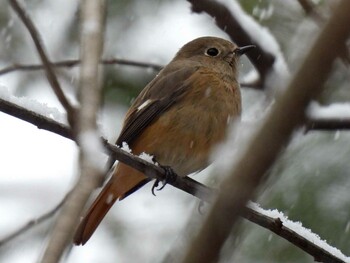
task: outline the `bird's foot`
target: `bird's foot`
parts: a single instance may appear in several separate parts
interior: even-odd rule
[[[153,195],[156,196],[155,192],[154,192],[155,190],[159,191],[163,189],[167,184],[175,181],[177,177],[177,175],[170,166],[160,166],[164,169],[165,173],[165,180],[161,181],[158,179],[157,178],[153,185],[151,190]],[[160,182],[162,182],[162,185],[159,189],[158,187]]]

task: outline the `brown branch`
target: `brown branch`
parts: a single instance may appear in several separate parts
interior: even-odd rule
[[[262,83],[264,80],[271,68],[275,60],[274,55],[265,50],[260,46],[258,41],[241,26],[235,15],[231,13],[229,9],[224,5],[218,2],[211,0],[186,0],[192,4],[192,11],[196,13],[206,12],[206,13],[215,18],[216,23],[222,30],[226,32],[237,45],[242,46],[252,44],[256,45],[256,48],[246,54],[252,63],[259,73]]]
[[[319,12],[318,11],[315,5],[312,1],[308,0],[298,0],[299,3],[307,15],[309,16],[316,22],[319,27],[322,27],[325,23],[327,21],[326,17]],[[349,49],[345,43],[339,51],[339,55],[342,59],[345,64],[345,65],[349,65],[350,61],[350,56]]]
[[[7,101],[1,98],[0,99],[0,111],[20,119],[27,122],[31,123],[36,126],[40,129],[46,130],[57,134],[62,136],[66,138],[73,139],[73,135],[71,130],[64,124],[58,122],[50,118],[36,112],[28,109],[15,103]]]
[[[326,131],[342,130],[346,130],[350,129],[350,120],[349,118],[329,119],[318,119],[310,118],[306,121],[305,126],[306,132],[311,130]]]
[[[298,0],[299,3],[307,15],[309,15],[313,17],[320,26],[321,22],[323,24],[326,20],[326,18],[318,12],[317,11],[315,5],[312,1],[308,0]]]
[[[267,176],[268,171],[289,141],[293,131],[305,121],[305,110],[311,100],[321,92],[324,82],[329,74],[336,56],[336,52],[346,41],[350,33],[350,15],[350,1],[342,0],[336,8],[332,16],[314,43],[303,63],[288,86],[285,93],[277,100],[259,131],[254,137],[247,148],[241,156],[232,171],[221,184],[221,190],[197,236],[193,239],[186,254],[184,263],[211,262],[217,262],[223,245],[239,218],[241,212],[247,203],[253,196],[258,187]]]
[[[314,258],[316,262],[333,263],[345,263],[345,261],[335,256],[330,252],[312,242],[304,237],[304,236],[285,226],[283,222],[280,218],[273,218],[262,214],[253,209],[247,207],[243,214],[243,217],[250,221],[259,225],[273,232],[277,235],[284,238],[288,241],[301,249],[310,255]]]
[[[252,209],[247,207],[241,215],[248,220],[270,230],[303,250],[315,258],[319,258],[326,259],[322,262],[343,262],[343,261],[309,241],[304,239],[301,235],[295,233],[290,229],[280,224],[276,224],[276,219],[272,219]],[[2,103],[5,101],[0,99],[0,110],[15,117],[18,117],[38,127],[65,137],[72,140],[75,140],[69,127],[65,125],[39,114],[19,106],[13,103]],[[163,169],[140,158],[124,151],[113,144],[108,143],[107,139],[102,139],[104,145],[109,155],[113,155],[118,160],[126,164],[131,166],[144,174],[151,179],[158,179],[162,182],[165,178],[165,174]],[[168,183],[171,185],[206,202],[212,202],[217,194],[216,190],[210,188],[188,177],[182,178],[178,177],[175,181]]]
[[[39,33],[31,19],[17,1],[18,0],[9,0],[10,4],[28,30],[34,43],[40,58],[44,66],[45,71],[47,79],[51,86],[58,99],[67,112],[68,121],[73,128],[74,123],[75,109],[70,103],[64,93],[60,85],[56,75],[53,68],[47,55]]]
[[[28,231],[34,227],[44,222],[54,216],[66,201],[71,192],[70,192],[65,195],[65,196],[54,208],[35,219],[33,219],[28,222],[24,225],[9,235],[4,238],[3,237],[0,241],[0,247],[11,241],[21,235]]]
[[[64,205],[56,221],[51,235],[41,261],[43,263],[55,263],[60,261],[67,247],[72,245],[72,240],[74,231],[80,219],[81,214],[93,190],[100,186],[103,177],[104,169],[102,163],[98,164],[92,160],[102,160],[102,152],[98,152],[98,142],[102,150],[103,146],[99,139],[96,121],[101,99],[101,69],[99,64],[103,50],[105,24],[106,6],[106,0],[85,0],[80,2],[81,19],[80,30],[80,44],[81,62],[79,84],[79,97],[80,107],[77,115],[76,124],[76,132],[79,145],[79,159],[80,175],[78,181]],[[92,142],[96,148],[92,149]]]
[[[110,59],[104,59],[99,63],[106,65],[122,65],[138,67],[145,68],[149,68],[156,71],[162,70],[163,66],[157,64],[135,61],[122,59],[112,58]],[[41,64],[15,64],[4,68],[0,70],[0,75],[2,75],[10,73],[21,70],[24,71],[30,71],[43,70],[44,66]],[[54,62],[49,63],[54,67],[69,67],[67,68],[79,66],[81,63],[81,61],[76,59],[72,59],[70,60],[66,60]]]

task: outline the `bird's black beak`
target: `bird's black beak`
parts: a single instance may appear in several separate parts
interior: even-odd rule
[[[235,50],[235,54],[239,56],[240,56],[244,54],[250,50],[256,47],[255,45],[249,45],[241,47],[240,47]]]

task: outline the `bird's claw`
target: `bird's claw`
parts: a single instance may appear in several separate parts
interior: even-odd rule
[[[176,180],[177,174],[173,171],[171,167],[167,166],[162,166],[165,172],[165,180],[163,181],[158,180],[160,179],[156,179],[152,187],[151,191],[154,196],[156,196],[155,192],[154,192],[155,190],[159,191],[163,189],[168,183],[173,182]],[[157,189],[158,185],[159,187],[159,182],[162,182],[162,186],[161,187]]]

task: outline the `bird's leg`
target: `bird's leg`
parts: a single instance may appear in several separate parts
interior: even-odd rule
[[[160,166],[164,169],[165,173],[165,180],[162,181],[163,185],[159,188],[157,189],[157,188],[159,185],[160,180],[158,179],[157,178],[153,185],[151,190],[153,195],[156,196],[154,192],[155,189],[158,191],[162,190],[168,183],[176,181],[177,175],[170,166]]]

